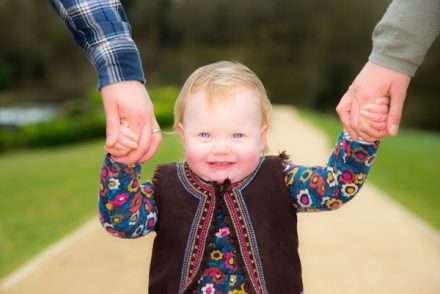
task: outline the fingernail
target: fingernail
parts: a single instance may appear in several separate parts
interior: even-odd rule
[[[392,124],[389,129],[390,135],[394,136],[397,135],[399,127],[397,124]]]

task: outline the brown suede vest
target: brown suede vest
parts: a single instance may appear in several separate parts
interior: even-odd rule
[[[249,293],[285,293],[294,294],[302,292],[301,266],[298,251],[297,222],[296,210],[292,204],[291,198],[285,184],[281,159],[275,156],[269,156],[264,158],[255,172],[249,177],[248,181],[220,198],[209,198],[210,192],[190,187],[194,184],[187,180],[193,174],[184,163],[164,165],[159,167],[154,178],[156,199],[159,213],[159,220],[154,243],[150,271],[149,294],[180,293],[189,293],[188,286],[196,284],[204,261],[201,255],[206,254],[205,243],[210,241],[208,237],[212,232],[212,220],[215,216],[214,209],[222,200],[227,204],[232,217],[236,221],[230,229],[235,230],[238,242],[251,287],[247,289]]]

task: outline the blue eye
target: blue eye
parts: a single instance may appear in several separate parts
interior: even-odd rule
[[[243,137],[244,135],[241,133],[234,133],[233,136],[234,139],[238,139]]]
[[[200,137],[205,138],[210,138],[211,137],[210,133],[206,132],[201,132],[199,135]]]

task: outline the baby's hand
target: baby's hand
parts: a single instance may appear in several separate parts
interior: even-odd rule
[[[126,155],[136,148],[138,148],[138,138],[137,134],[132,131],[129,127],[129,125],[127,121],[123,120],[121,121],[120,130],[120,134],[118,140],[114,146],[114,147],[124,154],[120,156]]]
[[[371,139],[375,140],[379,140],[383,139],[387,132],[386,124],[388,116],[388,107],[389,99],[386,97],[383,97],[376,99],[375,104],[368,104],[364,105],[360,112],[361,118],[362,118],[363,132]]]

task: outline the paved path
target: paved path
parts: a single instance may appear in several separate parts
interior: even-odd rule
[[[405,293],[429,294],[440,293],[440,235],[390,199],[386,195],[368,182],[355,200],[339,210],[332,212],[299,214],[300,250],[303,266],[305,288],[307,294],[339,293],[350,294],[376,293],[383,294]],[[123,293],[140,294],[147,293],[148,266],[153,238],[153,234],[139,240],[120,240],[109,235],[102,230],[97,220],[92,220],[70,236],[60,241],[22,268],[5,279],[0,285],[0,293],[7,294],[43,293],[48,294],[119,294]],[[272,129],[269,142],[272,154],[285,149],[295,162],[309,165],[325,163],[330,151],[325,136],[318,130],[301,119],[293,108],[276,106],[274,110]],[[308,143],[297,141],[291,138],[304,138]]]

